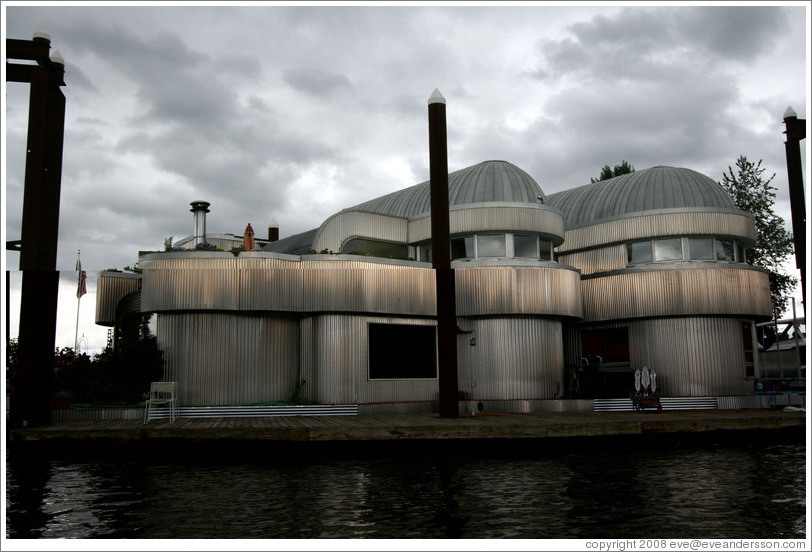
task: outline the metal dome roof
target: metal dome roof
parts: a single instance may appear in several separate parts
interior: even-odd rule
[[[696,208],[731,211],[738,211],[731,198],[717,182],[702,174],[690,169],[658,166],[553,194],[548,197],[548,203],[562,211],[565,217],[565,225],[568,229],[587,225],[606,220],[622,218],[633,213],[663,209]]]
[[[470,204],[492,202],[512,202],[537,204],[539,196],[547,200],[537,182],[527,173],[509,162],[498,160],[490,160],[449,174],[449,207]],[[430,180],[416,185],[349,208],[344,211],[361,211],[407,218],[430,212]]]

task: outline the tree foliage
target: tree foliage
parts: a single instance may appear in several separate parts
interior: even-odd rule
[[[602,169],[599,178],[591,178],[591,183],[595,183],[601,181],[606,180],[625,174],[635,172],[635,167],[629,164],[627,161],[623,160],[621,164],[617,165],[613,168],[606,164]]]
[[[736,172],[730,165],[720,184],[731,197],[736,207],[754,215],[757,238],[755,245],[747,251],[747,263],[767,269],[770,273],[770,287],[774,316],[779,317],[786,310],[789,302],[789,296],[797,283],[797,279],[783,273],[782,265],[794,251],[792,234],[785,228],[784,220],[773,212],[776,190],[771,184],[775,176],[774,172],[768,179],[763,174],[766,169],[762,167],[762,159],[755,163],[749,161],[746,156],[740,156],[736,162]]]

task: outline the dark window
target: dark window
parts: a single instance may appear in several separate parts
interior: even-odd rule
[[[452,259],[475,258],[474,247],[474,237],[472,236],[461,238],[455,238],[451,240],[451,253]]]
[[[689,256],[691,260],[708,260],[712,261],[715,259],[714,254],[714,238],[689,238]]]
[[[538,257],[537,244],[538,240],[536,236],[520,235],[514,235],[514,257],[521,258],[526,258],[537,259]]]
[[[546,261],[552,261],[553,257],[552,242],[545,240],[540,240],[540,259]]]
[[[683,259],[681,240],[679,237],[674,239],[655,240],[654,245],[655,250],[654,257],[655,261],[674,261]]]
[[[419,246],[419,253],[420,261],[427,262],[432,262],[432,248],[430,243],[428,244],[424,244]]]
[[[479,235],[477,238],[477,254],[478,258],[495,257],[506,257],[506,248],[505,235]]]
[[[369,323],[369,379],[376,379],[437,378],[436,344],[436,326],[422,325],[391,324]]]
[[[650,241],[642,241],[640,242],[633,242],[628,245],[628,259],[629,263],[637,263],[652,262],[652,250]]]
[[[590,364],[605,363],[626,363],[630,361],[628,328],[615,328],[617,329],[594,330],[584,331],[581,333],[582,343],[582,352],[584,357],[588,360]]]
[[[746,263],[746,252],[745,247],[741,244],[737,242],[737,262],[742,263]]]
[[[725,239],[716,239],[716,254],[717,260],[722,261],[734,261],[734,251],[733,240]]]

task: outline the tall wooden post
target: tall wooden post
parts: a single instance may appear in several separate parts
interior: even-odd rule
[[[55,339],[59,273],[56,268],[65,108],[65,98],[60,89],[64,84],[64,62],[57,51],[50,55],[50,36],[38,32],[31,41],[6,39],[7,60],[36,60],[37,65],[7,63],[7,81],[30,83],[29,116],[20,251],[20,266],[22,282],[17,373],[12,383],[11,408],[11,422],[15,427],[41,425],[49,422]]]
[[[451,263],[447,145],[446,110],[445,99],[436,89],[428,101],[430,177],[432,252],[432,261],[436,279],[436,294],[438,329],[439,401],[439,415],[444,418],[456,418],[459,414],[458,392],[457,339],[455,276]]]
[[[802,301],[805,317],[805,303],[806,243],[805,206],[803,176],[800,145],[800,140],[805,139],[806,135],[805,119],[798,119],[794,110],[789,108],[784,112],[785,133],[787,137],[785,144],[792,220],[795,247],[796,267],[801,271]]]

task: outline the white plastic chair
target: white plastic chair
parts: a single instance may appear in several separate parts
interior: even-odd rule
[[[176,391],[177,387],[177,382],[152,382],[150,388],[149,396],[146,402],[144,424],[146,424],[154,417],[157,412],[158,408],[169,408],[170,423],[173,423],[177,417],[177,410],[178,408]]]

